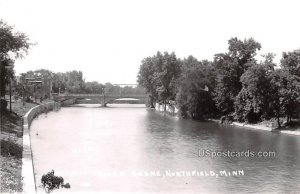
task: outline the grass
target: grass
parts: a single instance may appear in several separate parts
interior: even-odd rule
[[[1,181],[1,192],[9,193],[16,192],[22,192],[22,178],[21,174],[22,170],[22,117],[21,117],[14,113],[11,113],[7,111],[1,113],[1,135],[0,139],[1,143],[1,167],[0,171]]]
[[[24,116],[30,109],[38,105],[37,103],[25,103],[24,107],[23,104],[21,101],[19,101],[17,102],[12,103],[12,111],[18,115],[20,116]],[[9,108],[9,105],[8,106]]]
[[[23,116],[32,108],[38,105],[37,103],[25,103],[25,107],[21,101],[13,101],[12,104],[12,114],[8,111],[1,111],[0,124],[0,129],[1,133],[0,137],[1,145],[1,169],[0,167],[1,186],[0,184],[1,193],[9,193],[22,192],[22,152],[23,146],[22,136],[23,128],[22,130],[23,120]],[[9,111],[9,102],[7,108]]]
[[[1,158],[1,171],[0,175],[1,179],[1,193],[9,193],[22,192],[22,174],[21,176],[22,168],[22,159],[17,158],[12,156],[8,157],[0,156]]]
[[[8,157],[12,156],[18,159],[22,158],[22,146],[20,144],[16,143],[14,143],[14,141],[9,138],[10,139],[6,140],[1,139],[1,156]]]

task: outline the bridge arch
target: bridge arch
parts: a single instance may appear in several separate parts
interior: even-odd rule
[[[148,96],[145,94],[101,94],[60,94],[56,96],[53,98],[57,101],[61,101],[61,102],[69,99],[73,99],[77,100],[84,99],[91,99],[95,101],[96,103],[94,104],[101,104],[102,106],[106,106],[106,105],[116,101],[117,100],[125,100],[123,99],[130,101],[139,101],[143,103],[146,103]]]
[[[106,99],[105,105],[113,103],[123,102],[130,104],[146,104],[146,99],[130,98],[111,98],[107,100]]]

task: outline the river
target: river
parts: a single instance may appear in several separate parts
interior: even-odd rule
[[[47,115],[43,114],[33,121],[30,132],[33,155],[34,168],[36,176],[38,191],[42,192],[40,181],[42,175],[54,168],[56,175],[63,176],[66,182],[71,183],[71,189],[60,189],[65,192],[98,192],[175,193],[285,193],[300,191],[300,137],[223,125],[212,122],[201,122],[190,120],[183,120],[156,112],[137,105],[112,105],[106,108],[101,108],[97,105],[78,105],[70,107],[65,107],[57,112],[49,112]],[[269,152],[268,156],[262,157],[258,156],[259,151]],[[211,155],[202,156],[203,150]],[[222,155],[213,157],[217,152]],[[249,152],[255,155],[249,156]]]

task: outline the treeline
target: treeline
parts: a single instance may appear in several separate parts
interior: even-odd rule
[[[21,85],[25,83],[25,78],[48,79],[52,81],[52,93],[79,93],[98,94],[102,94],[103,92],[107,93],[118,94],[122,93],[123,94],[144,94],[145,92],[143,88],[139,87],[132,87],[128,86],[122,87],[108,83],[110,82],[104,84],[96,82],[97,81],[89,82],[85,81],[82,71],[77,71],[75,70],[62,73],[62,72],[55,73],[49,70],[43,69],[33,71],[29,71],[25,73],[21,74],[20,80],[22,81]]]
[[[261,49],[261,44],[253,39],[240,40],[236,38],[231,38],[228,42],[228,52],[215,54],[213,61],[204,60],[198,61],[195,57],[190,56],[182,60],[176,57],[175,53],[163,53],[158,52],[154,56],[143,59],[138,75],[138,83],[145,88],[149,96],[149,102],[152,107],[157,103],[166,105],[175,103],[179,110],[180,116],[184,118],[203,119],[212,118],[233,119],[242,122],[254,123],[264,120],[268,120],[275,117],[280,127],[280,117],[286,117],[288,122],[299,114],[300,70],[300,50],[288,52],[284,52],[279,65],[274,64],[274,54],[269,53],[265,55],[263,61],[257,61],[255,58],[257,51]]]

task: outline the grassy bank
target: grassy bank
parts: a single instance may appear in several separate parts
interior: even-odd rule
[[[0,128],[1,134],[0,138],[1,142],[1,166],[0,170],[1,184],[1,193],[7,193],[22,192],[22,152],[23,146],[22,136],[23,128],[22,130],[23,122],[23,116],[32,108],[38,105],[37,103],[25,103],[25,106],[21,101],[17,101],[12,103],[12,113],[5,111],[1,112],[1,117]],[[42,103],[50,102],[46,101]],[[7,108],[9,109],[9,104]]]
[[[22,181],[21,177],[22,167],[22,117],[13,113],[8,112],[1,112],[1,167],[0,171],[1,181],[1,192],[22,192]]]

